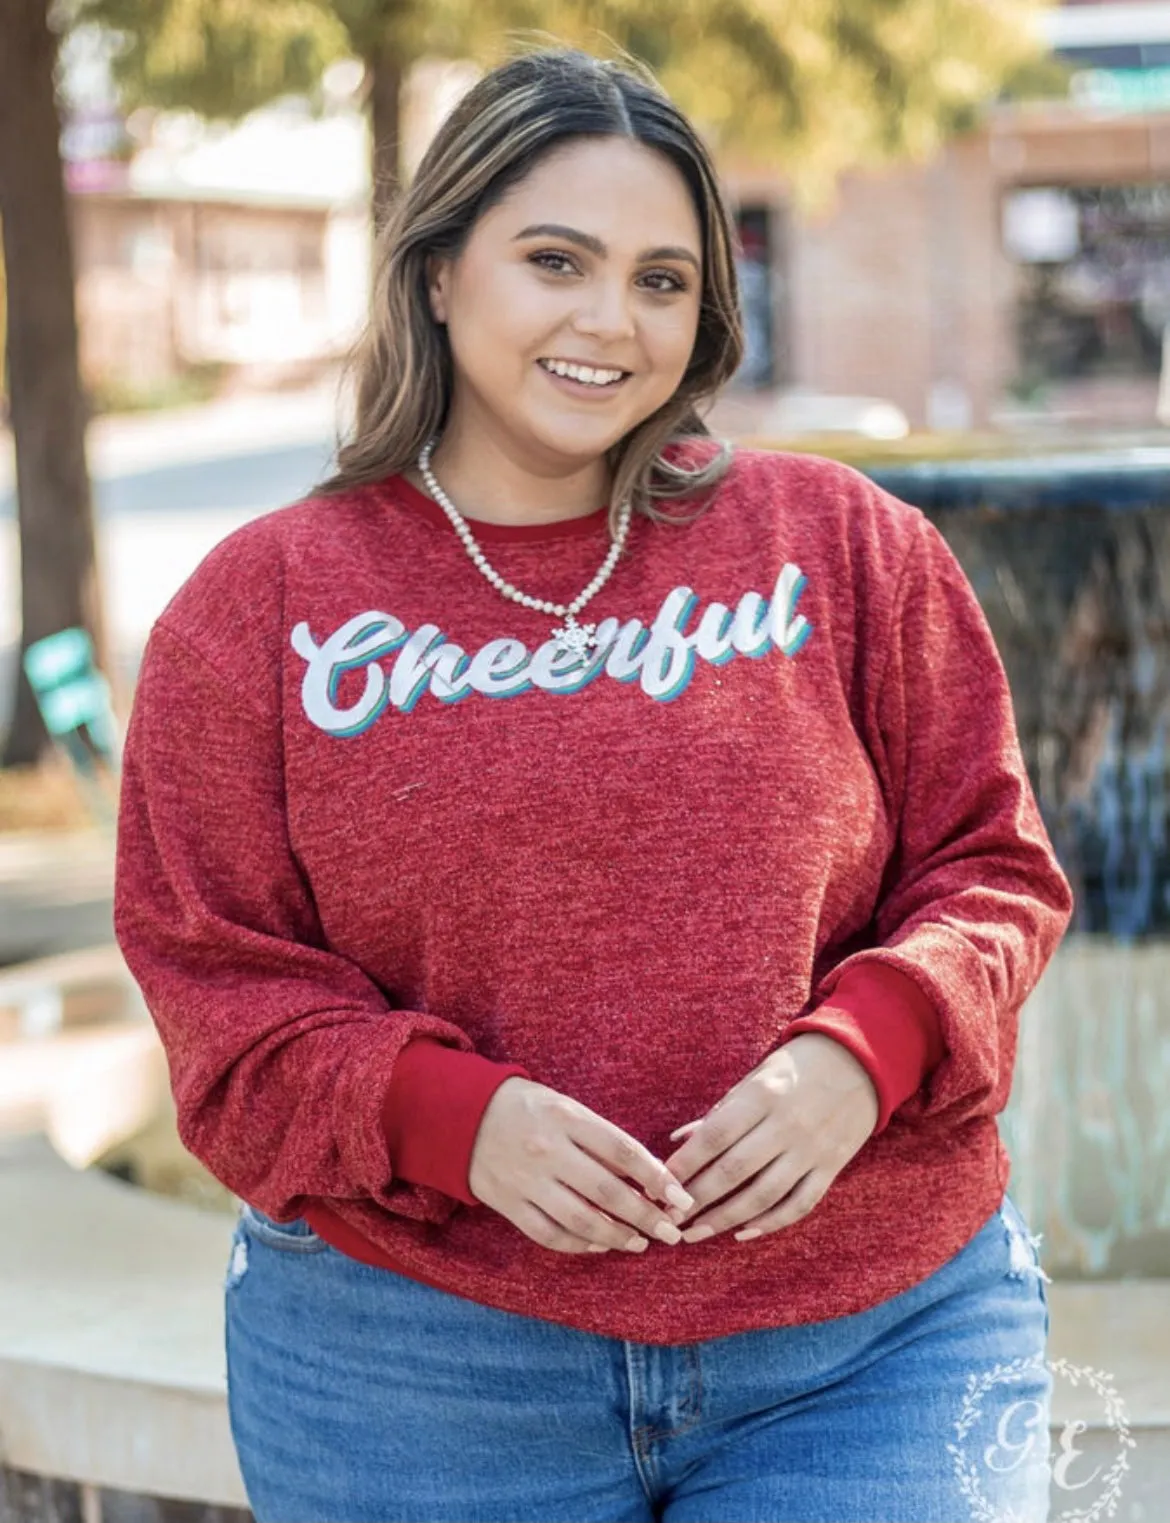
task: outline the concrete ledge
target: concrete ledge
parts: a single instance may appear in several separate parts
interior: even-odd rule
[[[57,1153],[75,1169],[85,1168],[152,1122],[168,1094],[167,1064],[154,1027],[126,1020],[64,1029],[51,1035],[0,1043],[0,1136],[45,1133]]]
[[[142,997],[117,945],[110,942],[0,968],[0,1040],[48,1036],[66,1027],[134,1016],[148,1025],[150,1018]]]
[[[1126,1407],[1131,1427],[1162,1430],[1170,1442],[1170,1279],[1058,1283],[1047,1287],[1051,1317],[1049,1360],[1062,1358],[1072,1365],[1107,1372]],[[1065,1381],[1057,1380],[1053,1394],[1053,1424],[1058,1425],[1085,1414],[1076,1389]],[[1170,1498],[1170,1470],[1166,1478]]]
[[[222,1290],[234,1218],[144,1192],[107,1176],[68,1168],[43,1138],[0,1140],[0,1408],[0,1464],[18,1470],[131,1493],[247,1508],[227,1419]],[[1125,1405],[1136,1445],[1117,1523],[1164,1516],[1154,1504],[1170,1495],[1170,1280],[1052,1284],[1050,1358],[1108,1373]],[[1108,1461],[1114,1438],[1073,1386],[1058,1380],[1054,1394],[1054,1436],[1071,1419],[1090,1420],[1078,1447]]]
[[[1104,1375],[1122,1401],[1134,1444],[1111,1523],[1162,1523],[1170,1514],[1170,1279],[1057,1283],[1048,1287],[1051,1320],[1048,1363],[1063,1359],[1070,1366]],[[1071,1472],[1073,1486],[1108,1469],[1120,1452],[1120,1437],[1104,1422],[1104,1402],[1083,1380],[1077,1385],[1061,1373],[1053,1378],[1051,1462],[1057,1463],[1062,1433],[1071,1432],[1073,1448],[1081,1453]],[[1052,1519],[1071,1518],[1098,1498],[1091,1485],[1084,1491],[1060,1490],[1054,1480],[1050,1513]],[[1088,1423],[1084,1432],[1065,1427],[1074,1423]]]
[[[79,831],[6,833],[0,838],[0,964],[113,942],[112,903],[114,876],[114,839],[111,831],[92,829]]]
[[[74,1172],[40,1139],[18,1143],[0,1143],[0,1219],[6,1226],[0,1249],[0,1454],[8,1467],[124,1491],[241,1507],[248,1505],[227,1423],[222,1290],[234,1222],[231,1217],[154,1196],[96,1172]]]

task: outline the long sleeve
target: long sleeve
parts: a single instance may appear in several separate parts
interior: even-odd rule
[[[293,1218],[309,1198],[368,1199],[401,1216],[441,1224],[469,1197],[465,1173],[479,1118],[498,1085],[524,1067],[483,1059],[461,1027],[425,1012],[399,1009],[356,964],[328,947],[308,885],[287,839],[279,717],[250,706],[201,654],[161,622],[154,628],[144,656],[125,744],[115,883],[114,930],[129,967],[141,987],[166,1052],[182,1142],[225,1186],[280,1221]],[[412,1056],[392,1090],[398,1056],[413,1041]]]
[[[838,963],[818,982],[809,1014],[785,1027],[784,1041],[806,1031],[822,1031],[842,1041],[866,1067],[879,1092],[877,1132],[884,1129],[894,1111],[908,1124],[938,1117],[951,1126],[1004,1109],[1010,1092],[1020,1011],[1067,927],[1073,899],[1045,832],[1022,759],[1007,680],[987,622],[963,571],[937,529],[921,517],[898,586],[883,672],[870,699],[871,754],[899,828],[866,945]]]

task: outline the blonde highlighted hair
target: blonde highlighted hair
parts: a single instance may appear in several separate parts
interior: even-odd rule
[[[696,438],[712,438],[697,410],[736,372],[744,347],[734,260],[734,229],[711,160],[698,134],[645,68],[630,59],[604,60],[574,48],[556,47],[522,53],[481,77],[443,122],[378,236],[370,322],[351,359],[355,414],[351,437],[338,450],[338,469],[317,490],[332,494],[384,478],[414,464],[425,441],[442,430],[450,402],[453,374],[447,330],[432,315],[427,295],[428,256],[458,257],[477,219],[529,173],[544,156],[575,138],[613,136],[635,140],[663,154],[683,176],[694,202],[702,232],[702,280],[697,335],[687,369],[671,399],[614,445],[607,460],[612,476],[611,515],[628,496],[634,511],[656,519],[674,519],[654,506],[659,499],[685,498],[714,487],[731,465],[730,446],[700,451],[670,448]]]

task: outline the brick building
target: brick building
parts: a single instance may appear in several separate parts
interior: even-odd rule
[[[976,130],[954,140],[930,163],[846,175],[834,210],[816,219],[797,214],[780,175],[722,166],[738,208],[743,255],[739,266],[749,342],[739,392],[749,399],[796,391],[885,398],[916,427],[1009,426],[1041,415],[1076,427],[1088,421],[1146,425],[1155,422],[1164,329],[1170,321],[1170,5],[1143,3],[1072,3],[1046,15],[1050,44],[1074,68],[1068,99],[989,106]],[[364,126],[353,112],[323,124],[297,119],[295,107],[266,115],[162,163],[140,154],[121,179],[76,177],[75,213],[85,371],[151,384],[196,365],[219,365],[274,373],[312,366],[343,351],[360,319],[367,280]],[[404,140],[408,166],[472,72],[467,65],[424,66],[410,79]]]
[[[312,370],[345,350],[361,313],[366,276],[364,213],[324,205],[268,204],[254,197],[191,193],[169,196],[106,192],[72,198],[83,372],[87,377],[115,383],[122,392],[148,392],[193,369],[244,370],[277,378]]]
[[[776,386],[885,397],[900,406],[915,427],[983,427],[1045,416],[1076,426],[1087,421],[1140,425],[1154,423],[1164,327],[1170,320],[1170,5],[1072,4],[1046,18],[1053,49],[1074,67],[1068,99],[989,106],[979,129],[955,140],[932,162],[846,176],[831,214],[806,220],[791,212],[783,183],[771,176],[731,173],[732,184],[757,247],[765,249],[764,306],[772,351],[760,378]]]

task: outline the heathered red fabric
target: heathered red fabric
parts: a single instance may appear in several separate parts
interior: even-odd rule
[[[159,618],[146,649],[126,743],[116,882],[115,931],[163,1037],[184,1144],[232,1191],[280,1221],[303,1214],[335,1247],[482,1303],[632,1341],[675,1344],[858,1312],[919,1282],[965,1245],[1001,1201],[1010,1166],[994,1120],[1010,1093],[1019,1011],[1066,927],[1071,904],[1024,774],[1003,670],[970,584],[926,518],[849,468],[814,456],[741,450],[709,508],[687,525],[636,519],[613,576],[586,610],[602,642],[585,669],[551,658],[552,617],[505,601],[473,565],[438,507],[400,478],[276,511],[230,535],[202,563]],[[468,1166],[482,1112],[503,1079],[519,1073],[576,1098],[667,1159],[672,1129],[701,1116],[771,1050],[806,1029],[831,1033],[866,1065],[881,1098],[878,1128],[807,1218],[764,1237],[586,1256],[546,1250],[469,1194]],[[566,603],[593,577],[609,545],[605,510],[549,526],[475,526],[494,566],[525,592]]]

